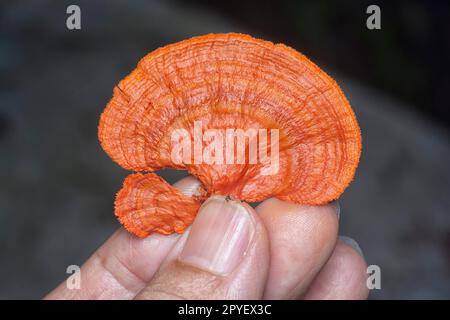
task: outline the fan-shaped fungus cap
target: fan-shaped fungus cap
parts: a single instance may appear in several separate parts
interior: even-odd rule
[[[116,199],[116,214],[127,229],[138,236],[144,237],[153,232],[165,233],[182,232],[193,220],[201,203],[207,195],[216,194],[229,195],[245,201],[256,202],[271,197],[302,204],[322,204],[338,198],[353,178],[360,157],[361,145],[360,131],[354,114],[347,100],[335,81],[302,54],[287,46],[257,39],[241,34],[210,34],[189,39],[157,49],[143,58],[135,70],[116,86],[113,97],[101,115],[98,134],[102,147],[112,159],[125,169],[150,172],[143,174],[133,174],[127,177]],[[202,196],[186,197],[152,172],[166,167],[187,170],[203,184]],[[174,159],[174,142],[191,142],[180,157]],[[254,151],[251,142],[266,142],[266,149]],[[239,157],[239,141],[243,136],[244,159]],[[220,134],[204,136],[213,129]],[[270,163],[274,154],[278,155],[275,163]]]

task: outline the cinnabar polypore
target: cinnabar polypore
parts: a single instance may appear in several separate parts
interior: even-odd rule
[[[157,49],[143,58],[135,69],[115,87],[113,96],[100,118],[98,136],[103,148],[112,159],[125,169],[143,172],[129,175],[116,197],[115,214],[128,231],[142,238],[154,232],[166,234],[183,232],[193,221],[201,204],[207,196],[214,194],[228,195],[244,201],[255,202],[271,197],[300,204],[319,205],[337,199],[352,180],[360,158],[361,146],[360,130],[351,107],[336,82],[302,54],[282,44],[276,44],[241,34],[210,34],[189,39]],[[276,174],[261,175],[262,163],[221,163],[175,163],[171,157],[172,145],[171,134],[178,129],[185,129],[193,135],[194,123],[201,123],[202,129],[279,129],[279,166]],[[187,197],[153,172],[162,168],[173,168],[186,170],[202,182],[198,196]]]

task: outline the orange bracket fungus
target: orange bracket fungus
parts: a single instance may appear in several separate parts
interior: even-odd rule
[[[219,194],[250,202],[261,201],[270,197],[301,204],[319,205],[337,199],[352,180],[359,161],[361,146],[360,130],[351,107],[336,82],[317,66],[297,51],[282,44],[276,44],[241,34],[210,34],[189,39],[157,49],[143,58],[134,70],[115,87],[112,98],[101,115],[98,134],[102,147],[111,158],[125,169],[140,172],[129,175],[117,195],[115,203],[115,214],[128,231],[140,237],[145,237],[154,232],[163,234],[180,233],[192,223],[202,202],[210,195]],[[197,195],[190,197],[185,195],[159,177],[154,171],[163,168],[173,168],[187,171],[201,182]]]

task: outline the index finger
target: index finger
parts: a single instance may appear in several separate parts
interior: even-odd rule
[[[336,206],[330,204],[319,206],[300,205],[281,201],[275,198],[271,198],[261,203],[256,209],[263,221],[269,234],[271,259],[268,279],[266,284],[265,299],[293,299],[304,293],[314,278],[331,255],[337,241],[338,227],[338,218]]]

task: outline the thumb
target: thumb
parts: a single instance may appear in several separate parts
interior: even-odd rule
[[[269,251],[268,238],[264,225],[255,212],[249,205],[221,196],[213,196],[203,204],[191,228],[183,236],[172,250],[158,272],[147,286],[138,295],[135,299],[262,299],[269,265]]]

